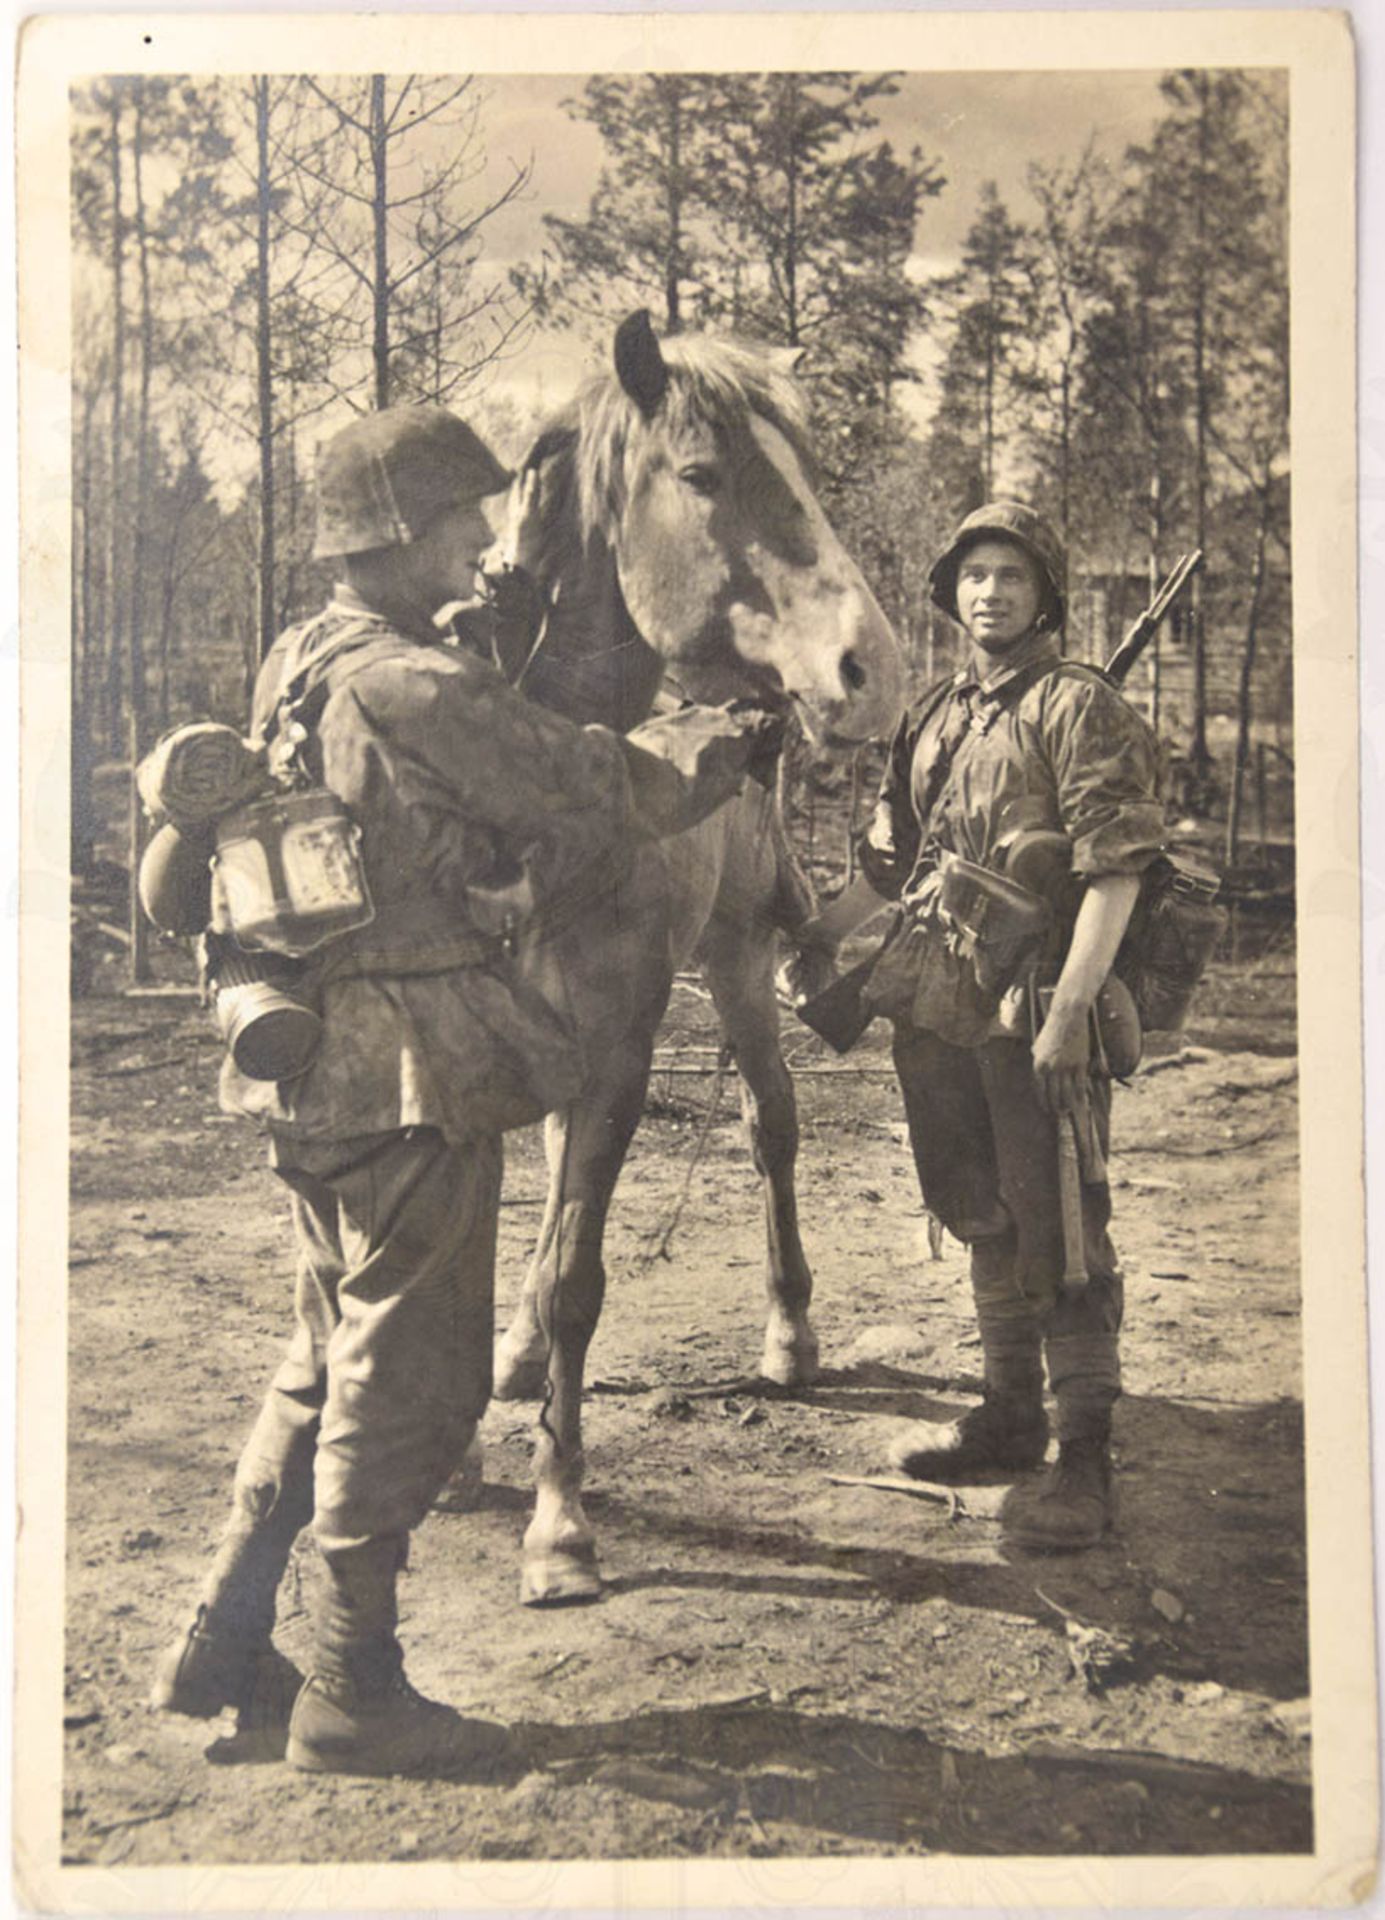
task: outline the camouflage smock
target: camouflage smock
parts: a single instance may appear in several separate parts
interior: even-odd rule
[[[344,802],[361,829],[361,853],[375,908],[374,922],[332,942],[303,972],[323,1019],[323,1037],[307,1071],[289,1082],[252,1081],[226,1060],[220,1091],[225,1109],[259,1117],[289,1139],[342,1139],[418,1126],[437,1127],[454,1142],[536,1118],[573,1098],[582,1078],[578,1038],[538,994],[518,980],[497,945],[480,938],[469,907],[468,888],[512,882],[520,854],[571,875],[608,863],[627,837],[631,787],[620,739],[603,728],[582,728],[523,699],[477,651],[440,645],[435,635],[400,631],[342,588],[322,615],[280,637],[262,665],[254,694],[252,731],[263,736],[285,687],[346,637],[348,643],[320,668],[328,696],[305,751],[310,772]]]
[[[899,899],[917,920],[929,918],[939,853],[949,851],[995,871],[1003,871],[1008,841],[1025,829],[1060,830],[1070,842],[1072,871],[1078,879],[1143,873],[1164,845],[1164,816],[1158,793],[1155,738],[1145,722],[1100,671],[1063,659],[1057,636],[1042,632],[1025,641],[984,680],[970,661],[943,687],[936,687],[906,714],[893,740],[876,807],[860,848],[861,865],[872,886],[885,898]],[[972,991],[970,969],[945,953],[939,940],[930,960],[944,977],[935,981],[926,1025],[957,1045],[974,1045],[984,1038],[996,1011]],[[950,749],[952,761],[938,784],[937,763]]]

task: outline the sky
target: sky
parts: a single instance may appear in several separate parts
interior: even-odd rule
[[[1099,154],[1117,163],[1130,143],[1146,139],[1161,111],[1158,68],[1120,72],[912,73],[900,76],[897,93],[874,103],[880,126],[863,138],[870,144],[886,138],[902,153],[918,147],[946,179],[941,193],[922,201],[910,271],[921,281],[955,267],[984,183],[993,179],[1012,213],[1023,219],[1033,211],[1024,180],[1031,164],[1075,160],[1090,139]],[[604,158],[600,137],[588,123],[565,112],[563,102],[580,97],[588,75],[493,75],[476,77],[478,166],[467,193],[473,208],[497,197],[519,167],[533,169],[525,189],[488,219],[482,231],[482,260],[496,270],[537,259],[545,245],[544,215],[583,218]],[[575,329],[532,330],[518,349],[487,375],[483,392],[461,401],[507,461],[517,457],[536,422],[565,403],[603,346]],[[910,351],[918,382],[899,389],[901,404],[922,428],[930,415],[941,348],[923,328]],[[206,459],[219,491],[233,498],[254,471],[251,441],[235,435]],[[412,144],[408,164],[420,174],[445,162],[458,137],[456,116],[441,116]],[[315,415],[311,438],[322,439],[352,416],[346,402]],[[161,172],[156,154],[148,177],[158,191],[171,187],[177,175]]]
[[[912,73],[902,76],[897,96],[878,102],[880,126],[872,140],[888,139],[901,151],[917,147],[938,163],[948,182],[940,195],[925,201],[917,229],[913,269],[921,278],[955,266],[984,181],[993,180],[1013,213],[1022,218],[1030,209],[1024,181],[1029,165],[1075,159],[1090,137],[1098,153],[1116,162],[1129,144],[1146,139],[1160,113],[1159,69],[1118,72]],[[601,142],[592,127],[563,113],[561,101],[581,94],[586,75],[490,77],[483,82],[490,96],[481,118],[490,179],[500,179],[515,162],[533,162],[533,179],[524,197],[498,214],[486,227],[486,252],[494,261],[529,260],[542,246],[544,213],[582,218],[601,163]],[[569,334],[536,337],[502,372],[493,390],[509,396],[524,412],[559,404],[581,375],[588,349]],[[928,342],[918,343],[920,371],[929,365]]]

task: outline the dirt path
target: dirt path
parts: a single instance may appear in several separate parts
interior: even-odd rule
[[[960,1248],[930,1260],[892,1080],[878,1046],[852,1056],[853,1072],[803,1074],[802,1202],[826,1373],[814,1390],[791,1399],[742,1380],[761,1345],[761,1206],[728,1095],[707,1137],[669,1260],[648,1257],[675,1204],[712,1082],[696,1074],[658,1075],[609,1236],[611,1285],[589,1372],[590,1511],[601,1533],[609,1594],[596,1608],[536,1613],[516,1604],[531,1410],[498,1405],[486,1419],[486,1485],[477,1511],[436,1513],[419,1533],[403,1600],[410,1667],[422,1688],[515,1728],[515,1760],[489,1780],[367,1783],[309,1778],[236,1750],[225,1729],[158,1720],[142,1706],[152,1662],[186,1605],[227,1500],[233,1461],[288,1326],[287,1214],[251,1129],[214,1112],[214,1041],[188,1002],[94,998],[75,1006],[65,1856],[72,1863],[550,1858],[740,1854],[1291,1851],[1311,1847],[1297,1278],[1296,1087],[1291,1059],[1209,1052],[1142,1072],[1116,1105],[1117,1236],[1128,1271],[1127,1395],[1119,1414],[1123,1522],[1111,1545],[1073,1561],[1006,1561],[994,1522],[828,1480],[878,1471],[892,1422],[962,1405],[979,1371]],[[514,1295],[543,1192],[538,1141],[513,1139],[502,1219],[502,1313]],[[283,1608],[282,1644],[301,1655],[314,1561],[301,1542]],[[1090,1627],[1119,1641],[1103,1686],[1073,1670]],[[668,1048],[710,1045],[701,1004],[685,994]],[[830,1064],[800,1042],[799,1065]]]

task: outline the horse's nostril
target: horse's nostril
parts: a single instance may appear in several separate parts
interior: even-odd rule
[[[858,692],[865,686],[867,678],[866,671],[854,652],[848,651],[843,656],[840,668],[840,675],[847,689],[851,692]]]

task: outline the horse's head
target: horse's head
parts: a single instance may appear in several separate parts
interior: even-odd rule
[[[586,386],[560,437],[567,489],[585,551],[608,549],[630,624],[678,686],[694,698],[713,702],[744,695],[791,703],[811,738],[838,748],[876,737],[894,726],[903,696],[902,662],[895,637],[858,569],[838,542],[814,494],[801,400],[779,356],[764,349],[694,336],[658,342],[643,312],[622,323],[615,338],[615,372]]]

